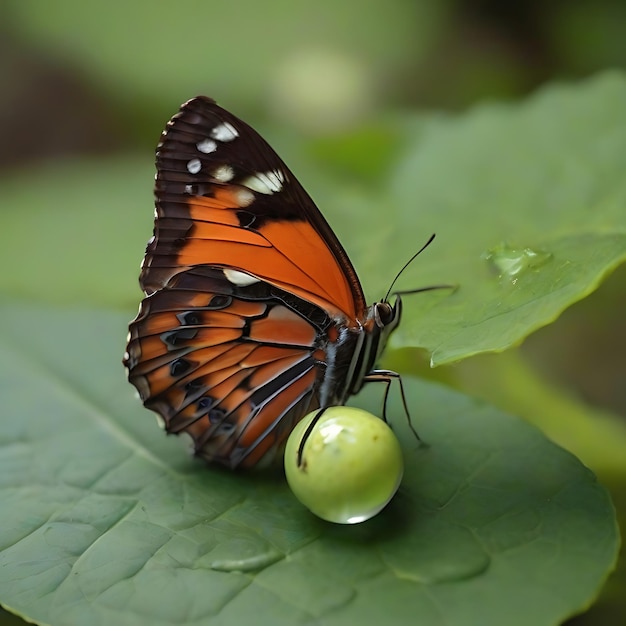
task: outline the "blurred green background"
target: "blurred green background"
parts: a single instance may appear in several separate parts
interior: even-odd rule
[[[626,3],[619,0],[556,0],[551,3],[485,0],[392,0],[289,2],[285,0],[243,1],[191,0],[170,4],[136,0],[119,3],[83,3],[70,0],[5,0],[0,6],[0,113],[0,194],[16,180],[36,187],[39,172],[69,161],[93,169],[105,162],[118,174],[128,166],[128,177],[144,196],[145,227],[137,250],[110,250],[110,259],[98,259],[119,269],[118,256],[125,260],[119,282],[135,282],[143,244],[150,234],[153,150],[165,122],[185,99],[201,93],[211,96],[261,130],[283,156],[293,145],[307,145],[313,155],[320,141],[346,136],[359,127],[372,127],[372,144],[364,146],[346,144],[346,156],[335,154],[334,167],[348,159],[351,171],[369,177],[368,162],[381,163],[390,146],[375,133],[377,123],[405,110],[431,111],[454,114],[486,100],[517,100],[549,81],[574,81],[608,68],[626,68]],[[593,296],[571,308],[557,322],[533,335],[509,358],[508,375],[522,377],[529,366],[566,398],[582,401],[611,416],[626,417],[626,387],[624,383],[626,272],[618,269]],[[484,356],[456,367],[424,372],[528,417],[523,401],[501,393],[502,357]],[[618,577],[625,578],[623,565],[597,606],[571,624],[624,624],[626,601],[620,598]],[[612,490],[618,509],[625,511],[624,478],[602,467],[592,467]],[[71,196],[70,181],[54,187],[49,206],[63,219],[63,184]],[[0,195],[0,224],[28,208],[7,201]],[[98,225],[107,217],[86,207],[82,219],[92,223],[94,246],[98,244]],[[66,222],[68,252],[82,231],[70,220]],[[18,618],[0,613],[0,623],[22,623]],[[103,187],[93,194],[115,194]],[[136,301],[121,303],[131,311]]]

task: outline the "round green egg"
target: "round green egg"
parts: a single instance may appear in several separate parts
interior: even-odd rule
[[[397,491],[403,475],[403,458],[399,442],[390,427],[381,419],[363,410],[351,407],[337,406],[326,409],[304,442],[299,465],[298,454],[305,432],[320,410],[312,412],[299,422],[289,437],[285,451],[285,470],[288,483],[295,496],[316,515],[330,522],[349,524],[365,521],[381,511]]]

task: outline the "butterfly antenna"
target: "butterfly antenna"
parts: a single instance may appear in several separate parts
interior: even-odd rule
[[[406,269],[432,242],[435,238],[436,234],[432,234],[428,240],[405,264],[399,271],[396,275],[391,284],[384,298],[383,302],[387,302],[393,288],[400,276]],[[433,287],[429,287],[429,288],[420,289],[419,291],[425,291],[433,289]],[[440,287],[434,287],[435,289]]]

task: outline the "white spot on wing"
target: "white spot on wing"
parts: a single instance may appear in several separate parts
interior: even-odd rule
[[[259,279],[247,273],[237,270],[226,268],[223,271],[224,275],[228,281],[237,286],[245,287],[261,281]]]
[[[201,163],[200,159],[195,158],[197,159],[191,159],[187,164],[187,170],[192,174],[197,174],[201,169]]]
[[[234,177],[235,173],[232,167],[226,164],[218,166],[213,172],[211,177],[220,182],[226,182],[230,181]]]
[[[223,122],[217,126],[212,129],[210,133],[211,137],[216,140],[222,142],[228,142],[233,140],[239,136],[238,132],[234,126],[228,122]]]
[[[279,192],[283,189],[283,185],[285,181],[285,176],[283,172],[279,170],[264,172],[265,173],[260,172],[242,181],[242,184],[252,190],[267,195]]]
[[[241,187],[235,193],[238,204],[238,206],[242,207],[246,207],[253,203],[255,199],[254,195],[249,189]]]
[[[217,145],[215,141],[211,139],[206,138],[196,144],[197,149],[204,154],[208,154],[213,152],[217,149]]]

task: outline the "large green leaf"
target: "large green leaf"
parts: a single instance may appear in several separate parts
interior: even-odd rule
[[[457,293],[436,305],[426,304],[406,322],[395,338],[395,345],[426,346],[435,364],[452,361],[481,351],[502,350],[516,344],[534,330],[553,321],[566,307],[588,295],[611,270],[626,259],[626,183],[621,166],[626,160],[626,126],[622,115],[626,107],[626,81],[622,73],[609,73],[580,85],[548,87],[521,105],[485,105],[456,120],[441,120],[420,128],[420,141],[412,145],[393,176],[390,200],[400,211],[390,238],[395,249],[416,247],[416,232],[438,231],[438,241],[418,263],[416,274],[426,280],[460,285]],[[415,223],[409,230],[401,225]]]
[[[188,457],[182,440],[164,437],[125,383],[120,361],[128,315],[91,310],[63,310],[15,304],[0,309],[0,376],[3,404],[0,438],[0,602],[30,620],[57,625],[101,623],[127,625],[266,623],[377,624],[384,620],[409,624],[554,624],[589,605],[615,561],[618,538],[613,509],[607,494],[588,469],[526,423],[435,385],[406,380],[409,403],[426,446],[420,448],[404,427],[402,413],[394,403],[389,412],[406,452],[406,474],[399,495],[379,517],[357,527],[335,526],[314,518],[295,501],[279,475],[245,475],[210,469]],[[360,400],[372,409],[381,399],[370,396]]]

